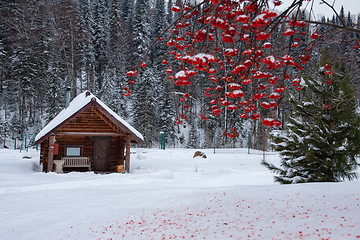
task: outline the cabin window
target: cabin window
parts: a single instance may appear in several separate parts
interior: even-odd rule
[[[65,155],[70,157],[70,156],[74,157],[78,157],[82,156],[82,147],[80,146],[66,146],[65,149]]]

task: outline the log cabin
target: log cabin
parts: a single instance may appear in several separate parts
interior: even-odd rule
[[[95,96],[88,91],[84,91],[75,98],[53,119],[39,132],[35,138],[35,144],[40,144],[41,148],[40,155],[40,162],[44,172],[49,172],[54,171],[61,173],[64,171],[83,171],[106,172],[130,172],[130,149],[131,143],[143,143],[143,136],[136,130]]]

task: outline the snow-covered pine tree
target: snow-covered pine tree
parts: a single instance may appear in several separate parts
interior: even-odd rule
[[[95,93],[95,62],[94,39],[94,20],[92,8],[90,3],[86,0],[79,0],[79,25],[82,42],[79,49],[79,55],[81,56],[82,72],[82,77],[80,83],[80,92],[82,92],[86,89],[90,91]]]
[[[216,117],[212,115],[207,115],[208,119],[206,121],[202,121],[202,128],[200,128],[204,130],[204,137],[203,148],[213,148],[214,146],[214,135],[217,128],[217,126]]]
[[[131,26],[131,22],[132,20],[131,15],[134,3],[134,0],[122,0],[121,3],[121,11],[122,17],[129,26]]]
[[[199,139],[198,138],[198,133],[195,121],[192,121],[191,123],[191,127],[189,133],[187,144],[186,148],[198,148],[199,144],[198,143]]]
[[[3,147],[5,147],[5,141],[1,142],[1,139],[5,139],[6,138],[8,133],[10,133],[7,128],[10,124],[8,122],[9,115],[8,112],[8,108],[7,103],[10,96],[10,92],[7,91],[6,85],[4,79],[5,81],[5,72],[4,70],[6,65],[6,61],[5,61],[7,53],[4,47],[4,35],[5,25],[3,21],[1,21],[0,26],[0,70],[1,68],[0,75],[0,108],[2,113],[3,111],[3,116],[0,116],[0,144],[3,144]],[[0,8],[5,6],[4,5],[3,1],[0,1]]]
[[[132,21],[132,29],[131,29],[133,36],[131,50],[133,51],[131,57],[130,62],[131,60],[131,65],[135,66],[140,59],[146,61],[144,54],[146,50],[149,46],[151,41],[150,38],[151,34],[150,25],[150,8],[148,0],[138,0],[135,4],[133,12]]]
[[[109,89],[108,72],[109,54],[110,30],[109,32],[110,19],[108,1],[98,0],[93,2],[94,14],[94,25],[95,23],[94,32],[94,41],[95,63],[95,93],[100,99],[108,93]]]
[[[340,10],[339,16],[341,20],[345,22],[345,12],[343,4]]]
[[[145,138],[145,144],[154,142],[158,142],[158,134],[156,127],[156,117],[155,106],[156,102],[153,94],[153,90],[151,87],[151,82],[153,82],[153,74],[150,69],[146,69],[146,70],[142,72],[142,77],[141,82],[137,82],[135,87],[133,96],[132,119],[133,125]]]
[[[165,132],[167,135],[172,137],[174,135],[175,129],[174,123],[175,121],[175,113],[173,104],[170,97],[169,87],[169,83],[164,83],[159,94],[161,96],[158,100],[158,114],[157,118],[159,131]]]
[[[144,70],[139,73],[136,83],[132,85],[133,89],[133,99],[132,118],[134,127],[142,133],[145,137],[145,143],[154,142],[158,142],[158,138],[159,134],[156,128],[156,117],[155,104],[157,104],[155,96],[155,84],[156,72],[151,67],[145,67]],[[135,66],[139,58],[146,62],[146,56],[143,55],[150,44],[151,31],[150,28],[150,8],[148,0],[140,0],[135,3],[132,23],[133,39],[131,48],[133,52],[130,61],[131,65]],[[150,135],[150,141],[148,140]]]
[[[42,26],[37,25],[38,21],[36,21],[34,16],[38,6],[35,1],[30,1],[26,8],[20,3],[16,3],[8,4],[9,17],[6,21],[6,28],[4,34],[6,44],[6,48],[9,54],[7,57],[8,65],[4,70],[6,69],[8,75],[6,79],[8,90],[11,95],[8,103],[17,111],[16,115],[19,121],[19,136],[23,135],[28,129],[29,124],[32,125],[35,113],[34,99],[40,94],[45,92],[36,88],[40,86],[37,83],[44,80],[43,72],[46,61],[43,46],[43,39],[41,34],[35,34],[41,31]]]
[[[173,13],[171,9],[172,7],[172,0],[168,0],[167,5],[167,14],[166,16],[167,24],[171,24],[173,21]]]
[[[161,0],[156,0],[155,4],[156,4],[154,9],[155,13],[152,21],[153,25],[150,30],[152,36],[152,40],[160,36],[160,35],[166,27],[167,26],[165,21],[164,20],[166,16],[165,11],[165,5],[163,1]],[[167,51],[168,50],[166,45],[161,43],[161,41],[156,41],[156,42],[150,50],[149,57],[153,65],[157,72],[160,76],[161,80],[166,77],[166,75],[163,71],[165,67],[162,63],[163,58]],[[164,38],[166,37],[163,35],[160,37]]]
[[[330,83],[324,72],[329,70],[322,69],[322,77],[305,80],[306,83],[302,92],[303,96],[299,101],[294,96],[290,96],[290,102],[294,109],[289,117],[285,129],[285,134],[273,135],[274,149],[279,152],[282,159],[280,167],[277,167],[263,160],[262,164],[275,174],[275,181],[283,184],[311,182],[337,182],[345,180],[352,180],[357,178],[356,170],[359,165],[356,158],[360,152],[360,118],[356,108],[356,102],[353,91],[349,85],[346,79],[335,79]]]
[[[46,123],[55,117],[65,105],[62,104],[65,98],[65,84],[63,80],[64,71],[61,70],[65,67],[61,59],[60,55],[52,54],[49,62],[49,69],[47,72],[47,76],[49,76],[47,83],[47,92],[44,98],[45,101]]]
[[[123,83],[127,81],[126,70],[127,61],[126,60],[127,56],[126,56],[131,40],[129,28],[124,19],[121,17],[122,13],[120,8],[122,0],[114,0],[110,2],[109,16],[110,22],[109,31],[110,39],[108,48],[112,50],[108,52],[108,84],[106,85],[108,88],[104,95],[103,94],[102,100],[113,110],[121,116],[126,119],[129,117],[127,110],[127,106],[129,105],[129,98],[126,98],[123,94]]]
[[[10,147],[6,145],[6,140],[10,138],[12,129],[12,127],[10,123],[6,117],[7,116],[0,116],[0,149],[1,147],[5,148]]]
[[[4,69],[5,65],[6,53],[7,53],[4,46],[4,40],[5,36],[4,35],[4,31],[6,27],[2,20],[2,22],[0,24],[0,69]],[[0,77],[1,80],[0,85],[0,91],[2,91],[3,81],[3,79],[4,71],[1,71],[0,74],[1,74]],[[0,0],[0,7],[2,7],[3,3],[2,4]]]
[[[134,51],[136,51],[136,46],[137,45],[133,44],[133,39],[136,35],[136,31],[133,30],[136,28],[136,24],[133,22],[134,18],[135,6],[135,1],[133,0],[121,0],[121,15],[123,19],[124,23],[123,27],[127,28],[127,34],[126,32],[124,36],[121,37],[125,37],[128,38],[125,45],[122,48],[122,55],[124,56],[126,63],[124,66],[127,72],[130,66],[130,68],[136,64],[136,60],[133,55]]]
[[[169,66],[162,64],[163,57],[166,53],[167,50],[167,46],[158,42],[152,47],[149,56],[151,61],[147,61],[150,65],[149,67],[153,69],[155,76],[153,86],[154,86],[155,96],[156,100],[158,103],[156,107],[157,117],[157,125],[158,131],[165,132],[169,139],[173,139],[174,131],[175,114],[174,109],[174,105],[170,95],[172,91],[173,85],[166,77],[166,73],[163,69]],[[161,35],[159,34],[165,29],[166,25],[164,18],[166,17],[165,10],[165,2],[161,0],[157,0],[155,3],[152,32],[153,39]],[[166,36],[162,36],[163,38]]]

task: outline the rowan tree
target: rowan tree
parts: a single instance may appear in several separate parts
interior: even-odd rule
[[[236,119],[250,119],[261,122],[265,127],[281,127],[279,106],[289,85],[298,91],[302,89],[298,75],[311,59],[313,48],[320,43],[335,29],[345,32],[359,33],[359,30],[347,25],[335,11],[339,25],[314,20],[310,17],[306,17],[301,7],[314,0],[295,0],[282,11],[278,10],[283,3],[279,0],[206,0],[194,5],[191,1],[186,1],[181,5],[178,0],[171,9],[178,18],[158,36],[157,40],[168,46],[168,51],[161,62],[166,66],[167,78],[180,88],[184,94],[183,108],[189,108],[188,100],[190,96],[188,92],[189,86],[200,73],[206,76],[204,81],[207,86],[203,94],[208,97],[211,105],[208,113],[199,115],[204,121],[211,115],[224,117],[223,112],[228,111],[235,117],[226,125],[227,137],[237,137],[238,133],[235,127]],[[154,42],[139,61],[138,65],[127,73],[133,83],[147,55]],[[275,47],[279,33],[283,36],[281,46]],[[181,119],[187,119],[186,114],[180,113],[179,120],[175,123],[181,124]],[[327,26],[329,30],[320,32],[318,26]],[[131,91],[131,85],[124,94],[129,96]],[[325,4],[331,7],[327,1],[321,0]]]

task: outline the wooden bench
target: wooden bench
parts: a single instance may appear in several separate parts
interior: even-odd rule
[[[62,166],[63,168],[66,167],[87,167],[90,172],[91,168],[91,164],[88,157],[64,157],[61,159],[65,161],[64,162]]]

